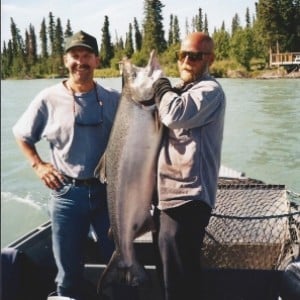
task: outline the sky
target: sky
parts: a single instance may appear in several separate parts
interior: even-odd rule
[[[29,24],[34,25],[35,33],[39,38],[39,31],[44,17],[47,25],[49,21],[49,12],[52,12],[54,19],[60,18],[63,30],[65,30],[68,18],[70,20],[71,26],[74,33],[81,30],[95,36],[100,46],[101,36],[101,32],[104,22],[104,16],[108,16],[109,24],[109,29],[113,44],[116,40],[116,37],[125,39],[125,35],[129,28],[129,23],[133,23],[134,17],[136,17],[141,30],[144,17],[144,0],[75,0],[71,1],[55,0],[42,0],[38,1],[34,0],[1,0],[1,49],[3,45],[3,41],[8,41],[11,37],[10,26],[12,17],[17,27],[20,31],[21,36],[25,38],[25,29],[29,30]],[[212,35],[214,28],[219,29],[224,21],[226,29],[230,31],[232,19],[236,13],[238,14],[242,25],[244,25],[247,6],[249,8],[251,17],[255,14],[255,0],[184,0],[179,1],[173,0],[160,0],[163,5],[162,12],[164,20],[164,29],[166,39],[169,28],[169,22],[171,14],[178,16],[181,38],[185,37],[186,23],[186,19],[190,23],[193,16],[198,15],[198,9],[201,8],[203,13],[207,15],[209,31]]]

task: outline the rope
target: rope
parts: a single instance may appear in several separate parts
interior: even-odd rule
[[[213,213],[210,215],[216,217],[221,218],[231,219],[246,220],[255,220],[266,219],[281,218],[288,217],[296,215],[300,215],[300,212],[292,212],[294,213],[289,213],[276,215],[266,216],[241,216],[225,215],[214,213]]]

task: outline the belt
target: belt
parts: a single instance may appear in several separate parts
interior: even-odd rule
[[[93,177],[93,178],[82,179],[78,179],[70,177],[71,176],[64,175],[66,184],[67,183],[71,183],[75,186],[89,186],[99,184],[101,183],[99,179]]]

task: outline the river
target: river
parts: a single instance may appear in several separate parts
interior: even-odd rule
[[[222,164],[236,170],[245,172],[248,177],[262,180],[270,184],[285,184],[288,190],[299,193],[300,187],[300,79],[272,79],[268,80],[246,79],[219,79],[226,93],[227,104],[222,159]],[[48,219],[47,207],[48,191],[35,175],[28,163],[17,147],[12,134],[11,128],[37,92],[43,88],[60,81],[60,79],[40,79],[38,80],[9,80],[1,81],[1,248],[10,242]],[[121,78],[104,79],[95,79],[106,86],[121,90]],[[48,156],[48,145],[42,141],[38,146],[43,155]]]

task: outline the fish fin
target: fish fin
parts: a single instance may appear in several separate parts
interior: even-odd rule
[[[100,178],[98,179],[103,183],[107,182],[106,171],[106,154],[104,153],[102,157],[100,159],[98,164],[95,169],[94,174],[96,178]]]
[[[111,226],[108,231],[108,235],[109,239],[113,240],[113,232]]]
[[[136,233],[135,238],[137,238],[150,231],[154,232],[156,229],[153,217],[152,217],[150,213],[149,215],[145,220],[143,224],[140,229]]]

